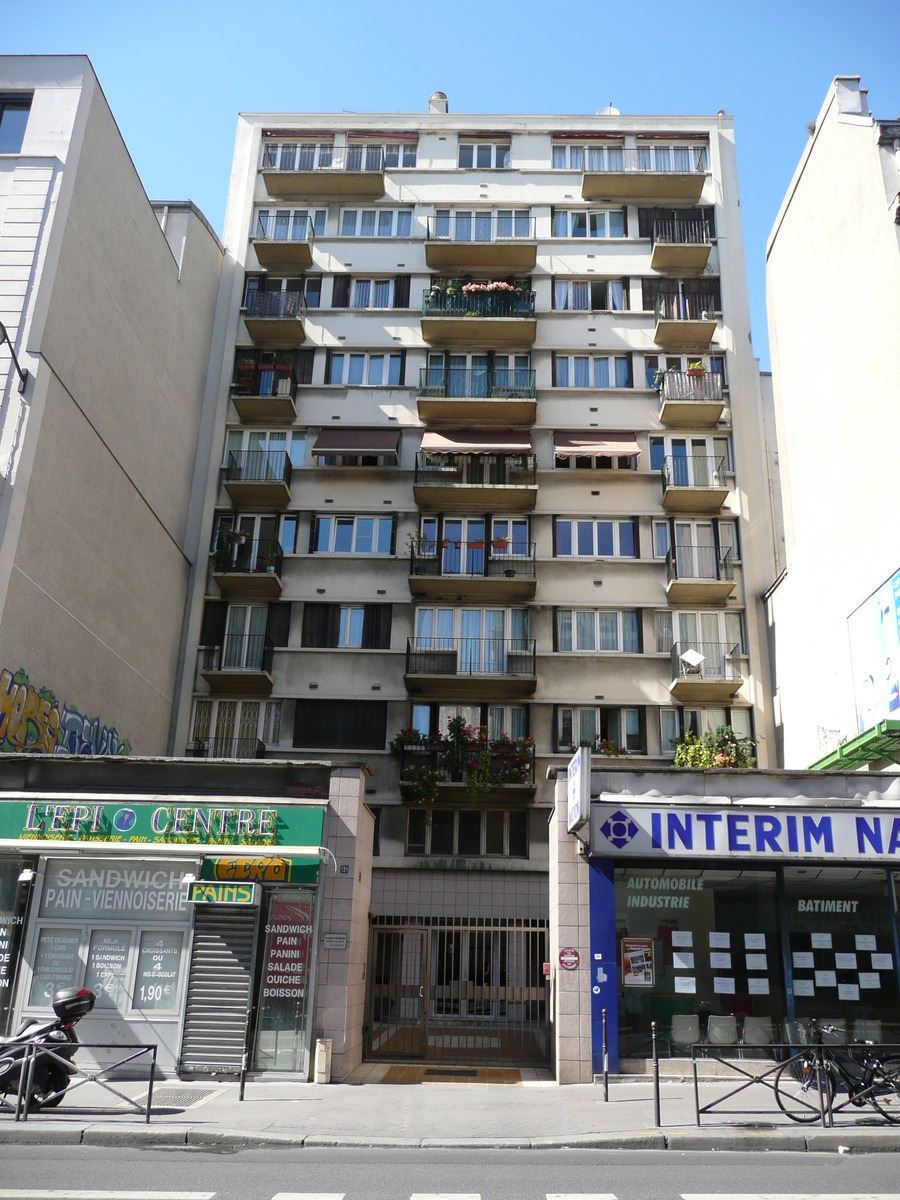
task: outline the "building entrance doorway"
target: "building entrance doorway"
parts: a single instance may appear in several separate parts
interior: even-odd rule
[[[512,1065],[546,1062],[550,1056],[547,1023],[548,984],[541,967],[547,959],[547,921],[534,919],[434,918],[404,922],[391,918],[390,923],[374,920],[370,933],[367,1059],[415,1059],[444,1064]]]

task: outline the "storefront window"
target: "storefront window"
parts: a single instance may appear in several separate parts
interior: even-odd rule
[[[95,1008],[110,1008],[124,1010],[126,997],[125,993],[126,979],[131,941],[131,931],[95,930],[91,932],[84,986],[94,992],[96,997]]]
[[[55,993],[61,989],[74,986],[79,966],[79,951],[81,944],[81,928],[44,927],[39,932],[29,1002],[33,1006],[50,1007]]]
[[[255,1059],[255,1069],[298,1071],[304,1070],[307,1042],[308,1006],[315,909],[315,890],[299,889],[289,893],[281,892],[271,895],[266,920]]]
[[[141,935],[133,1001],[133,1006],[144,1011],[173,1011],[177,1008],[178,988],[182,961],[183,935],[180,931],[144,930]]]
[[[24,922],[26,907],[27,885],[19,885],[19,877],[24,864],[20,859],[0,861],[0,1035],[6,1034],[11,1010],[24,928]]]

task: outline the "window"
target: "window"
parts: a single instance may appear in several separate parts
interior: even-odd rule
[[[534,238],[534,231],[529,209],[466,209],[436,208],[434,217],[429,220],[429,236],[434,239],[444,239],[461,242],[489,242],[500,239]]]
[[[636,610],[608,611],[558,609],[556,613],[557,651],[562,652],[600,652],[641,653],[640,613]]]
[[[280,740],[282,705],[281,700],[227,700],[197,699],[194,705],[190,751],[210,757],[237,758],[256,758],[259,743],[276,748]]]
[[[410,288],[410,276],[403,276],[379,279],[357,278],[351,280],[349,276],[336,276],[334,285],[332,307],[348,307],[356,309],[379,308],[404,308],[409,306]],[[347,287],[343,282],[338,286],[344,279],[350,283],[348,303],[344,303]]]
[[[685,173],[708,170],[708,160],[707,147],[700,145],[668,145],[653,143],[651,144],[638,144],[635,154],[635,164],[638,171]],[[622,169],[613,167],[593,167],[589,169]]]
[[[504,670],[505,649],[514,653],[530,650],[530,614],[527,608],[497,609],[465,608],[461,609],[421,607],[416,610],[416,643],[418,649],[450,648],[451,639],[459,639],[465,670],[487,673]]]
[[[680,576],[698,578],[717,578],[717,561],[723,561],[727,551],[732,563],[739,560],[737,521],[730,520],[706,521],[674,521],[676,558],[676,566]],[[665,521],[653,521],[653,552],[655,558],[665,558],[670,546],[670,523]],[[716,526],[718,530],[718,556],[716,550]]]
[[[407,831],[406,852],[407,856],[426,855],[452,857],[505,857],[528,858],[528,815],[526,811],[454,809],[433,809],[409,808],[407,815]]]
[[[273,431],[250,429],[232,429],[227,432],[224,459],[225,468],[239,463],[245,478],[255,478],[280,477],[284,469],[283,455],[287,455],[293,467],[302,467],[305,461],[307,435],[305,430]]]
[[[659,711],[660,727],[661,751],[663,755],[674,755],[676,747],[676,742],[680,736],[679,727],[679,711],[674,708],[667,708],[661,707]]]
[[[730,551],[731,562],[739,562],[741,557],[737,522],[732,520],[719,520],[718,525],[720,550],[724,552],[726,550]]]
[[[683,728],[684,732],[692,732],[698,737],[702,737],[707,733],[714,733],[718,727],[728,725],[727,710],[723,708],[683,708],[681,712]]]
[[[417,159],[417,143],[415,139],[409,141],[380,143],[371,141],[349,144],[346,152],[348,169],[353,170],[380,170],[382,166],[389,169],[415,168]]]
[[[391,640],[392,608],[391,604],[379,604],[348,606],[336,604],[306,602],[304,606],[301,643],[304,648],[336,648],[389,649]]]
[[[555,469],[582,470],[611,470],[632,471],[637,470],[638,454],[617,456],[603,455],[576,455],[569,453],[556,453],[554,460]]]
[[[557,277],[553,281],[553,309],[557,311],[569,310],[574,311],[622,311],[628,308],[628,279],[596,280],[578,280],[562,279]]]
[[[268,142],[263,145],[261,166],[263,170],[278,170],[307,171],[332,168],[334,164],[334,147],[332,142],[317,143],[311,142],[283,141],[285,142]]]
[[[680,355],[666,355],[663,360],[659,355],[644,355],[645,380],[646,388],[655,390],[658,386],[657,375],[659,371],[683,373],[687,370],[690,363],[700,362],[710,374],[719,374],[722,378],[722,387],[727,386],[725,382],[725,356],[696,354]]]
[[[385,386],[396,387],[403,386],[405,373],[405,352],[390,353],[376,352],[336,352],[328,350],[326,360],[325,383],[332,385],[355,386]]]
[[[656,653],[670,653],[675,642],[695,643],[700,642],[717,643],[737,647],[739,653],[746,654],[746,643],[744,635],[742,615],[741,611],[706,611],[698,612],[665,610],[656,612]]]
[[[31,97],[0,100],[0,154],[17,154],[21,152],[26,127],[31,105]]]
[[[315,236],[324,236],[326,229],[327,209],[312,209],[267,208],[257,210],[256,221],[253,227],[253,237],[277,241],[306,241],[311,233]]]
[[[654,222],[666,222],[671,226],[675,221],[683,224],[689,240],[701,240],[701,236],[715,237],[715,210],[708,205],[682,209],[664,208],[638,208],[638,237],[643,238],[651,238],[654,233]]]
[[[705,319],[704,314],[709,317],[721,311],[720,281],[718,277],[704,275],[698,278],[678,279],[674,278],[646,277],[641,280],[643,311],[652,312],[658,308],[659,316],[665,319],[696,320]]]
[[[620,208],[605,210],[576,210],[554,209],[553,214],[553,237],[566,238],[624,238],[627,233],[626,210]]]
[[[631,360],[631,355],[614,356],[564,355],[552,352],[552,386],[557,387],[567,387],[600,389],[613,387],[618,388],[633,387]]]
[[[312,519],[310,553],[358,554],[373,554],[386,555],[391,553],[394,535],[395,517],[348,516],[333,517],[317,516]]]
[[[376,209],[343,209],[340,216],[339,233],[341,237],[411,237],[413,209],[407,208],[398,210],[383,208]]]
[[[236,352],[232,389],[238,395],[276,397],[294,395],[294,384],[309,385],[312,381],[315,350],[267,350],[241,347]]]
[[[528,736],[529,725],[527,707],[519,705],[471,705],[413,704],[410,726],[418,731],[422,737],[448,732],[450,719],[461,716],[465,724],[475,728],[487,725],[489,740],[497,740],[504,734],[514,740]]]
[[[511,148],[509,143],[482,143],[460,142],[458,148],[458,167],[463,168],[492,169],[505,169],[511,167]]]
[[[589,708],[559,707],[557,711],[557,750],[567,751],[583,744],[594,745],[600,740],[612,743],[621,751],[645,753],[643,710],[638,708]]]
[[[603,519],[557,519],[555,525],[554,556],[605,557],[638,557],[637,524],[636,519],[621,520]]]
[[[324,749],[356,749],[384,750],[386,741],[387,701],[364,701],[349,699],[325,700],[296,699],[293,741],[294,748]]]
[[[668,459],[669,483],[674,486],[708,486],[719,484],[723,472],[734,471],[730,437],[710,436],[672,437],[650,436],[650,471],[660,470]]]

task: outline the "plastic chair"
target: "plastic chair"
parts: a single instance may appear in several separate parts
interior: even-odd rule
[[[700,1042],[700,1031],[699,1016],[695,1014],[673,1014],[670,1034],[670,1058],[672,1045],[683,1048],[687,1048],[696,1043]]]
[[[853,1025],[852,1037],[853,1041],[881,1043],[882,1039],[882,1022],[879,1020],[855,1019]]]
[[[707,1032],[707,1040],[710,1045],[725,1046],[734,1046],[737,1042],[737,1023],[735,1015],[715,1015],[711,1014],[708,1019]]]
[[[741,1042],[745,1046],[767,1046],[771,1044],[773,1039],[773,1034],[771,1018],[763,1017],[745,1016],[743,1026]]]

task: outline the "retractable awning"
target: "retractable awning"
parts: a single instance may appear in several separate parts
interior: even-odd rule
[[[401,434],[399,430],[385,429],[347,429],[333,428],[320,431],[312,449],[313,456],[326,455],[359,454],[373,455],[397,453]]]
[[[612,432],[591,430],[586,432],[556,432],[554,438],[556,455],[560,457],[585,456],[595,456],[628,457],[640,455],[640,450],[632,432]]]
[[[421,450],[435,453],[482,453],[486,454],[501,453],[531,453],[532,449],[528,433],[524,431],[514,431],[446,430],[441,432],[426,432],[423,436]]]

